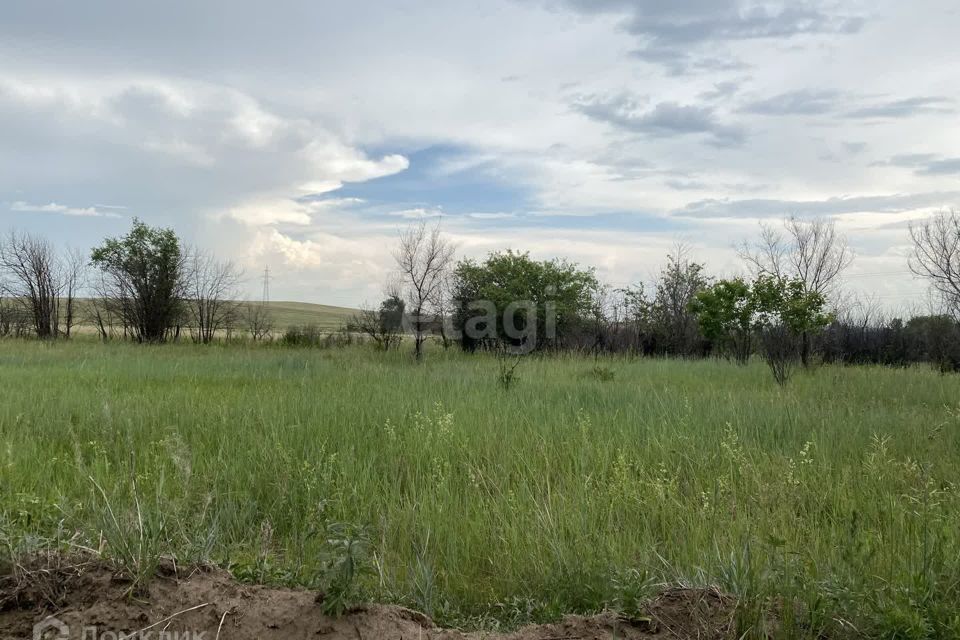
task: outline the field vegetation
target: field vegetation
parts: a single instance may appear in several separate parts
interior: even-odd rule
[[[409,605],[448,625],[489,629],[609,609],[642,623],[651,596],[673,586],[704,588],[735,607],[714,631],[737,638],[842,638],[938,639],[960,637],[960,376],[960,219],[954,211],[911,225],[911,270],[930,284],[936,304],[926,315],[890,319],[841,295],[842,275],[854,256],[831,221],[788,219],[740,247],[745,273],[727,278],[712,275],[681,246],[669,255],[652,287],[610,288],[589,267],[508,250],[461,261],[441,228],[420,222],[401,234],[381,302],[355,311],[324,307],[325,325],[312,306],[240,302],[241,270],[181,241],[174,231],[134,221],[128,234],[105,240],[88,255],[57,249],[43,238],[11,231],[0,246],[0,612],[29,559],[96,555],[129,581],[128,598],[145,597],[161,564],[217,563],[245,581],[314,588],[324,613],[337,617],[364,600]]]
[[[759,360],[740,367],[721,360],[672,360],[628,357],[526,356],[508,388],[498,383],[499,362],[492,354],[469,355],[428,343],[428,358],[414,366],[407,350],[384,351],[365,345],[326,349],[293,349],[270,344],[153,346],[75,339],[71,341],[4,341],[0,347],[0,541],[4,563],[37,551],[89,549],[145,580],[163,556],[222,564],[245,580],[325,589],[331,608],[363,600],[403,603],[449,624],[488,628],[610,608],[640,615],[643,600],[665,585],[715,586],[738,597],[735,625],[737,636],[943,638],[960,636],[960,377],[940,375],[931,369],[824,366],[801,370],[787,387],[778,386]]]

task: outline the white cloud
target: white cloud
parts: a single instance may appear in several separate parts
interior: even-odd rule
[[[466,215],[470,218],[481,220],[498,220],[516,218],[515,214],[503,212],[473,212]]]
[[[380,296],[393,259],[388,251],[383,249],[393,240],[387,237],[370,237],[348,238],[321,230],[310,231],[305,237],[298,238],[271,228],[256,231],[243,258],[248,265],[270,264],[275,275],[282,279],[283,287],[288,291],[321,291],[330,294],[344,294],[345,298],[325,298],[331,304],[356,305],[365,300],[375,300]]]
[[[340,210],[356,206],[365,202],[359,198],[330,198],[303,200],[276,197],[278,198],[265,198],[248,201],[219,213],[221,217],[228,217],[251,227],[262,227],[285,224],[304,226],[312,225],[318,215],[333,214]]]
[[[17,212],[42,213],[49,213],[80,217],[121,217],[112,211],[103,211],[95,206],[87,207],[72,207],[54,202],[42,205],[33,204],[22,201],[17,201],[10,204],[9,210]]]
[[[232,218],[247,225],[255,227],[279,224],[310,225],[312,221],[312,212],[309,206],[291,199],[273,199],[246,203],[229,209],[227,215]]]
[[[948,0],[920,0],[919,4],[858,2],[758,3],[751,0],[667,3],[614,0],[512,0],[380,3],[380,19],[371,23],[369,5],[281,0],[270,5],[239,0],[226,13],[211,4],[172,0],[161,7],[140,3],[66,3],[53,13],[34,3],[5,13],[0,35],[0,201],[55,204],[65,218],[109,214],[113,208],[56,203],[123,202],[150,223],[167,225],[230,256],[251,255],[251,246],[290,268],[290,296],[321,301],[334,290],[357,301],[390,269],[386,256],[398,223],[444,212],[444,226],[491,249],[508,245],[595,261],[614,280],[637,268],[629,252],[658,260],[666,238],[644,230],[650,220],[673,224],[672,212],[725,215],[724,221],[685,218],[707,255],[722,254],[760,218],[794,205],[836,217],[887,260],[904,241],[903,228],[876,229],[919,215],[954,196],[960,129],[954,126],[956,104],[937,98],[960,93],[953,62],[942,54],[954,47],[960,16]],[[338,196],[340,188],[406,172],[402,190],[385,180],[370,191],[369,204]],[[64,239],[94,243],[67,220],[43,229]],[[431,166],[409,166],[415,152],[436,149]],[[487,183],[521,195],[484,201]],[[929,158],[925,164],[888,161],[904,154]],[[601,229],[610,214],[620,215],[618,230]],[[584,216],[556,224],[557,215]]]
[[[421,207],[417,207],[395,211],[391,211],[388,215],[414,220],[442,217],[443,213],[440,209],[436,209]]]

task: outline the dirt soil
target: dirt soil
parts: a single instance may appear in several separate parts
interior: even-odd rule
[[[570,616],[555,624],[529,626],[510,633],[468,632],[439,628],[425,615],[398,606],[364,605],[336,620],[323,615],[314,592],[240,584],[225,571],[211,568],[184,569],[166,565],[139,596],[129,596],[130,582],[120,579],[100,562],[89,561],[0,576],[0,638],[111,638],[133,637],[158,639],[209,640],[297,639],[369,640],[583,640],[603,638],[709,640],[729,637],[730,623],[735,604],[732,599],[712,590],[675,589],[666,591],[650,602],[643,616],[631,619],[610,612],[590,617]],[[46,621],[47,629],[34,636],[34,625]],[[84,628],[97,627],[97,636],[84,635]],[[56,620],[70,628],[57,627]]]

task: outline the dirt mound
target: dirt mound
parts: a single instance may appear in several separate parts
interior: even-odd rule
[[[710,590],[668,590],[652,601],[643,617],[629,618],[610,613],[589,617],[568,616],[556,624],[529,626],[508,634],[470,633],[436,627],[425,615],[397,606],[375,605],[363,606],[336,620],[323,615],[314,592],[240,584],[224,571],[208,568],[179,569],[168,564],[140,595],[130,596],[130,583],[118,578],[100,562],[84,562],[0,578],[0,638],[121,638],[128,634],[144,638],[180,638],[186,640],[231,640],[324,638],[334,640],[396,639],[469,640],[571,640],[609,638],[719,639],[727,637],[733,604],[730,599]],[[34,635],[37,623],[45,626],[38,637]]]

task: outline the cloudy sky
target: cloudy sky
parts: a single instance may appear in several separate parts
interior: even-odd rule
[[[376,299],[391,264],[390,251],[399,230],[419,218],[438,218],[466,256],[512,246],[540,257],[566,256],[592,266],[613,285],[648,280],[672,244],[683,239],[714,273],[736,273],[735,243],[787,214],[833,217],[857,251],[849,288],[873,292],[885,303],[920,300],[923,288],[907,274],[908,221],[960,203],[960,58],[960,7],[952,0],[755,3],[730,0],[400,0],[379,2],[314,0],[168,0],[164,2],[5,0],[0,7],[0,226],[44,233],[59,243],[85,249],[107,235],[123,234],[133,217],[175,228],[186,240],[238,261],[249,273],[249,295],[256,297],[258,275],[268,263],[274,275],[271,297],[346,305]]]

